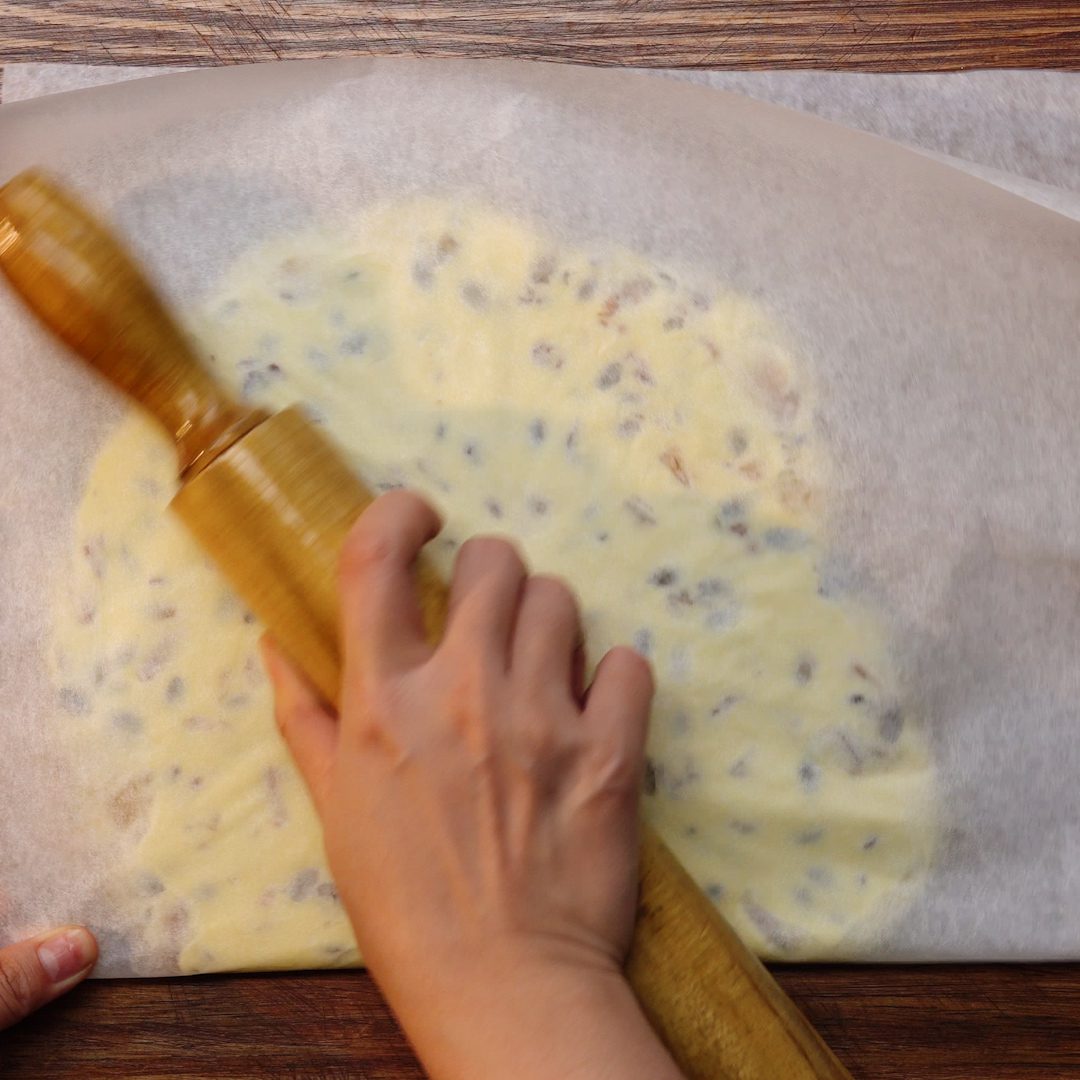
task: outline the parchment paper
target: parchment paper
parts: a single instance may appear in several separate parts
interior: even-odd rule
[[[228,263],[252,245],[390,193],[464,193],[531,216],[575,238],[619,241],[662,261],[691,263],[768,303],[818,372],[821,422],[838,466],[831,499],[833,542],[857,568],[858,584],[890,618],[907,689],[932,726],[945,816],[940,856],[923,900],[861,959],[1074,958],[1080,955],[1080,912],[1072,901],[1080,876],[1079,740],[1080,508],[1074,467],[1080,448],[1076,329],[1080,322],[1080,224],[881,139],[716,91],[639,76],[509,64],[379,60],[287,65],[180,75],[8,106],[0,110],[0,177],[40,163],[88,191],[123,229],[176,304],[193,304]],[[123,935],[93,898],[109,867],[110,851],[87,850],[77,796],[53,739],[52,697],[42,655],[49,628],[49,595],[68,550],[71,518],[89,460],[119,408],[115,399],[42,336],[9,296],[0,297],[0,759],[0,941],[52,922],[81,921]]]

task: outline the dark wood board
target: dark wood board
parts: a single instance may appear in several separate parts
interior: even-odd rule
[[[0,1037],[0,1074],[7,1080],[98,1080],[102,1078],[232,1080],[272,1076],[308,1080],[420,1080],[423,1074],[367,974],[344,972],[92,983]],[[859,1080],[1063,1080],[1080,1076],[1080,969],[1076,965],[814,966],[775,968],[779,980]]]
[[[612,65],[742,67],[813,67],[855,70],[942,70],[978,67],[1080,67],[1080,2],[1076,0],[697,0],[502,0],[403,0],[386,3],[260,0],[0,0],[0,63],[31,61],[195,65],[365,54],[508,56]],[[270,1076],[316,1080],[416,1080],[423,1075],[369,978],[361,973],[308,974],[92,983],[0,1037],[0,1076],[7,1078],[209,1078],[224,1080]],[[859,1080],[1065,1080],[1080,1076],[1080,965],[787,967],[776,975]]]
[[[76,60],[80,62],[197,65],[365,54],[448,55],[526,58],[603,64],[672,67],[819,67],[856,70],[931,70],[1000,67],[1080,67],[1080,4],[1075,0],[635,0],[388,0],[382,3],[341,0],[0,0],[0,62]]]

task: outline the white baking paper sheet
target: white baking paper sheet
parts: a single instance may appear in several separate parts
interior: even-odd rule
[[[180,74],[4,106],[0,111],[0,179],[31,165],[46,166],[87,193],[121,227],[176,305],[195,304],[235,256],[262,242],[392,194],[435,193],[481,199],[581,241],[618,241],[662,262],[691,264],[770,307],[817,374],[821,425],[837,465],[830,500],[832,541],[855,569],[854,582],[888,616],[907,692],[931,729],[943,817],[938,858],[922,899],[857,959],[1080,958],[1080,666],[1080,423],[1080,224],[887,140],[716,90],[647,76],[509,63],[355,60]],[[45,338],[8,294],[0,296],[0,941],[48,924],[82,920],[115,936],[125,929],[93,901],[116,853],[97,849],[80,830],[80,802],[61,763],[44,653],[55,577],[68,554],[72,518],[89,462],[120,408],[114,397]]]

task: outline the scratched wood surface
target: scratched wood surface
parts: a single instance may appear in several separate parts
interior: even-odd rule
[[[974,67],[1080,67],[1080,5],[1074,0],[635,0],[390,0],[380,3],[323,0],[0,0],[0,62],[77,60],[82,62],[196,65],[377,53],[430,55],[509,56],[603,64],[681,67],[817,67],[870,70],[964,69]]]
[[[90,984],[0,1037],[0,1074],[7,1080],[103,1080],[107,1078],[234,1080],[269,1076],[310,1080],[421,1080],[423,1074],[368,976],[358,973],[222,977]],[[936,967],[790,967],[777,970],[778,977],[859,1080],[1062,1080],[1080,1076],[1080,979],[1075,968],[1047,965]]]
[[[0,62],[41,61],[194,65],[359,54],[506,56],[641,66],[814,67],[873,70],[961,69],[971,67],[1080,67],[1080,3],[1070,0],[664,0],[658,2],[534,0],[356,3],[271,0],[0,0]],[[91,984],[0,1037],[0,1076],[10,1080],[68,1078],[249,1078],[271,1076],[333,1080],[417,1080],[423,1075],[368,976],[358,973],[226,977]],[[1076,965],[780,968],[777,976],[859,1080],[1063,1080],[1080,1076],[1080,966]]]

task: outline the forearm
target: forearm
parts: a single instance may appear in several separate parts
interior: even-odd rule
[[[509,971],[502,978],[477,985],[464,981],[451,993],[439,993],[428,1008],[410,1007],[399,1016],[432,1080],[596,1080],[682,1080],[682,1075],[648,1023],[625,979],[616,971],[551,970],[539,972]]]

